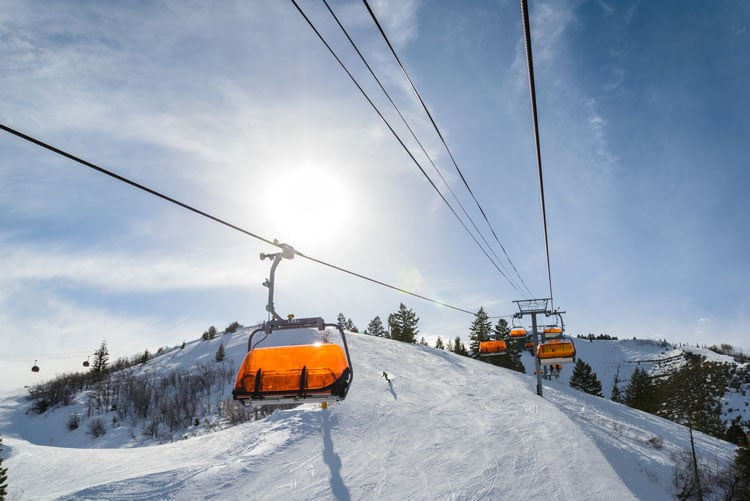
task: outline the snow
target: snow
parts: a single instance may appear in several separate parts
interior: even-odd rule
[[[595,499],[670,499],[673,455],[689,445],[688,431],[677,424],[568,388],[569,372],[557,381],[545,381],[544,399],[535,394],[535,378],[435,349],[357,334],[348,335],[355,377],[347,399],[324,410],[312,403],[276,413],[264,419],[222,429],[195,429],[185,439],[159,445],[144,439],[124,424],[93,441],[81,428],[70,433],[64,425],[71,412],[81,412],[83,402],[37,416],[24,413],[30,404],[19,391],[0,399],[0,431],[3,436],[3,466],[8,467],[9,499],[525,499],[541,497],[568,500]],[[246,351],[248,330],[187,344],[184,349],[169,349],[138,369],[155,376],[166,370],[212,362],[220,342],[224,344],[228,358],[238,367]],[[637,343],[575,340],[581,356],[590,364],[615,364],[624,350],[630,360],[660,352],[650,344],[639,351]],[[723,462],[732,460],[734,445],[696,433],[699,456]],[[621,379],[628,381],[624,365],[620,357]]]

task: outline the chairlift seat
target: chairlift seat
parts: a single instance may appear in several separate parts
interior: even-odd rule
[[[507,348],[506,344],[504,340],[490,340],[488,341],[480,342],[479,351],[479,356],[483,358],[496,356],[503,355],[507,352]]]

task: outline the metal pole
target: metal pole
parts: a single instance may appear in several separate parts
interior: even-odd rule
[[[537,355],[538,341],[538,337],[536,315],[535,311],[532,315],[532,328],[533,332],[534,348],[535,368],[537,383],[537,395],[543,398],[543,390],[541,373],[541,369],[539,359]]]

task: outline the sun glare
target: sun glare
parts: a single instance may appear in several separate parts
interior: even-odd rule
[[[271,179],[265,192],[266,206],[271,209],[267,214],[273,219],[273,225],[284,239],[288,239],[291,245],[308,245],[335,238],[344,234],[348,226],[353,220],[353,213],[351,189],[340,177],[325,169],[306,166],[295,169],[291,169]]]

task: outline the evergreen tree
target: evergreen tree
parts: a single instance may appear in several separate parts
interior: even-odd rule
[[[448,339],[446,346],[446,350],[450,352],[454,352],[454,350],[453,341],[450,339]]]
[[[385,337],[386,333],[381,320],[378,315],[371,320],[366,329],[364,333],[372,336],[381,337]]]
[[[359,330],[357,330],[357,326],[353,323],[351,318],[350,318],[346,320],[346,324],[344,328],[350,332],[359,332]]]
[[[142,356],[141,354],[140,361],[140,363],[143,364],[147,363],[150,358],[151,358],[151,354],[149,352],[147,348]]]
[[[619,387],[620,380],[619,379],[619,364],[614,377],[613,387],[611,395],[611,400],[615,402],[622,403],[624,402],[624,397]]]
[[[208,329],[208,330],[204,332],[202,336],[202,340],[206,341],[211,340],[215,338],[217,333],[215,326],[211,325]]]
[[[595,373],[589,365],[579,358],[576,362],[571,379],[569,383],[571,387],[596,396],[603,397],[602,392],[602,386]]]
[[[420,340],[418,344],[422,346],[428,346],[428,344],[423,335]]]
[[[647,412],[654,413],[658,406],[656,390],[645,370],[638,367],[634,372],[625,390],[625,403],[629,406]]]
[[[702,356],[685,353],[687,363],[674,373],[665,381],[658,385],[660,401],[656,413],[661,416],[684,425],[691,426],[695,429],[709,435],[722,439],[726,437],[726,428],[722,418],[721,399],[729,383],[730,375],[726,365],[706,361]]]
[[[346,329],[346,318],[344,314],[343,313],[339,313],[337,317],[337,323],[342,329]]]
[[[494,335],[495,335],[494,339],[498,340],[505,339],[509,338],[511,328],[510,327],[505,319],[501,318],[498,321],[494,329]]]
[[[441,337],[439,336],[438,335],[435,346],[436,349],[444,350],[445,348],[445,346]]]
[[[454,349],[453,352],[459,355],[468,356],[468,352],[460,337],[461,336],[457,336],[453,345]]]
[[[492,324],[482,306],[480,307],[469,329],[469,335],[470,343],[469,347],[473,356],[478,358],[480,349],[480,343],[489,340],[492,332]]]
[[[0,435],[0,500],[4,500],[7,495],[7,468],[2,468],[2,435]]]
[[[742,446],[737,448],[734,462],[732,466],[732,476],[734,477],[736,484],[737,495],[736,499],[746,500],[750,499],[750,449],[746,446]]]
[[[224,349],[223,343],[221,343],[215,354],[215,360],[216,362],[220,362],[224,361],[225,357],[225,347]]]
[[[236,321],[233,321],[225,330],[225,334],[228,333],[235,333],[238,329],[242,327],[242,326],[243,325]]]
[[[351,319],[346,320],[345,328],[346,330],[351,332],[358,333],[358,329],[357,328]]]
[[[416,315],[413,310],[409,309],[401,302],[398,312],[389,315],[389,324],[392,339],[415,344],[418,331],[417,327],[419,319]]]
[[[102,341],[100,347],[94,353],[94,358],[91,369],[91,372],[98,374],[102,374],[106,373],[108,366],[108,361],[109,355],[107,346],[106,341]]]

